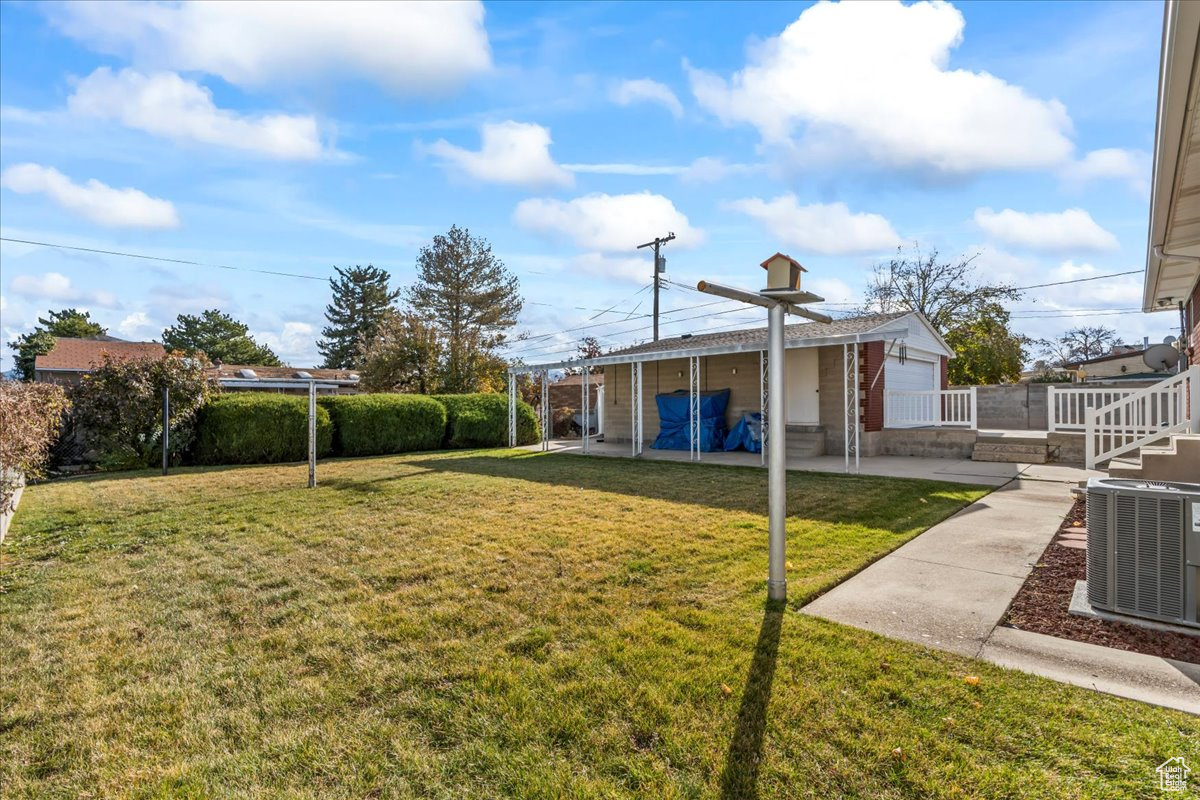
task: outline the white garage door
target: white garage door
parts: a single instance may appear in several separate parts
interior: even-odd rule
[[[940,377],[937,363],[909,358],[902,364],[896,357],[889,357],[885,363],[885,388],[891,390],[914,391],[927,391],[940,387]]]

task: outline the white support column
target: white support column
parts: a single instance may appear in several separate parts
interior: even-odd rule
[[[508,421],[509,447],[515,447],[517,443],[516,418],[516,412],[517,376],[510,372],[508,376]]]
[[[768,371],[769,367],[767,351],[760,351],[760,464],[765,466],[766,462],[767,444],[768,437],[767,433],[768,427]]]
[[[643,453],[643,414],[642,391],[642,362],[634,362],[630,364],[631,370],[631,453],[635,458]]]
[[[585,366],[582,378],[582,401],[581,405],[582,415],[582,449],[585,454],[589,453],[590,405],[589,368]]]
[[[970,389],[970,430],[978,430],[977,399],[977,387],[973,385]]]
[[[786,428],[783,423],[770,427],[769,444],[768,503],[769,507],[768,580],[768,599],[774,601],[786,601]],[[769,414],[772,419],[783,420],[786,410],[784,336],[785,311],[782,304],[777,303],[770,306],[768,320],[769,400]]]
[[[605,384],[601,383],[596,388],[596,399],[597,427],[596,434],[598,439],[604,436],[605,408]]]
[[[854,471],[857,472],[859,467],[859,401],[857,344],[843,344],[843,350],[844,436],[844,469],[848,474],[851,470],[851,454],[854,461]]]
[[[700,379],[699,356],[691,356],[689,362],[689,460],[700,460]]]
[[[542,451],[549,451],[549,443],[552,433],[552,414],[549,401],[549,386],[548,369],[541,372],[542,424]]]

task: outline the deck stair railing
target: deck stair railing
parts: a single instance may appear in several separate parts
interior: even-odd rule
[[[970,429],[977,429],[977,396],[975,387],[968,388],[917,391],[884,389],[884,427],[891,428],[932,427],[956,427]]]
[[[1183,371],[1146,388],[1135,390],[1102,406],[1089,410],[1086,417],[1085,440],[1086,467],[1094,470],[1101,464],[1172,434],[1187,432],[1200,433],[1200,365],[1194,365]]]
[[[1134,393],[1138,389],[1106,386],[1077,386],[1061,387],[1047,385],[1047,400],[1048,428],[1049,432],[1066,431],[1082,431],[1086,430],[1089,413],[1093,410],[1109,404]]]

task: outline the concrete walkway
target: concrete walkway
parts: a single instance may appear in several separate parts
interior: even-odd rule
[[[1069,490],[1085,472],[1062,467],[1038,480],[1025,477],[1012,481],[929,530],[801,609],[807,614],[1084,687],[1194,713],[1200,713],[1200,667],[998,626],[1010,603],[1056,531],[1071,502]]]
[[[927,458],[898,456],[865,456],[860,459],[858,470],[860,474],[926,479],[998,487],[1018,478],[1029,480],[1064,482],[1077,482],[1091,476],[1101,476],[1106,473],[1085,471],[1078,467],[1059,464],[1045,464],[977,462],[966,459]],[[788,458],[787,470],[839,473],[845,471],[844,456],[818,456],[805,458]],[[700,463],[762,468],[760,455],[741,451],[702,453]],[[588,455],[601,456],[631,457],[630,444],[591,442]],[[646,447],[639,459],[688,462],[688,451],[656,450]],[[582,446],[579,439],[549,441],[550,452],[583,455]],[[521,448],[530,451],[540,451],[543,447],[539,444]]]

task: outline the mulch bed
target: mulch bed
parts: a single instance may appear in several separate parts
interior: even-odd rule
[[[1082,617],[1068,612],[1076,581],[1086,579],[1086,550],[1073,549],[1059,544],[1059,537],[1066,528],[1082,525],[1085,518],[1084,500],[1080,497],[1064,520],[1055,538],[1048,546],[1023,586],[1014,599],[1003,623],[1012,627],[1057,637],[1193,663],[1200,663],[1200,637],[1181,633],[1155,631],[1128,624]]]

